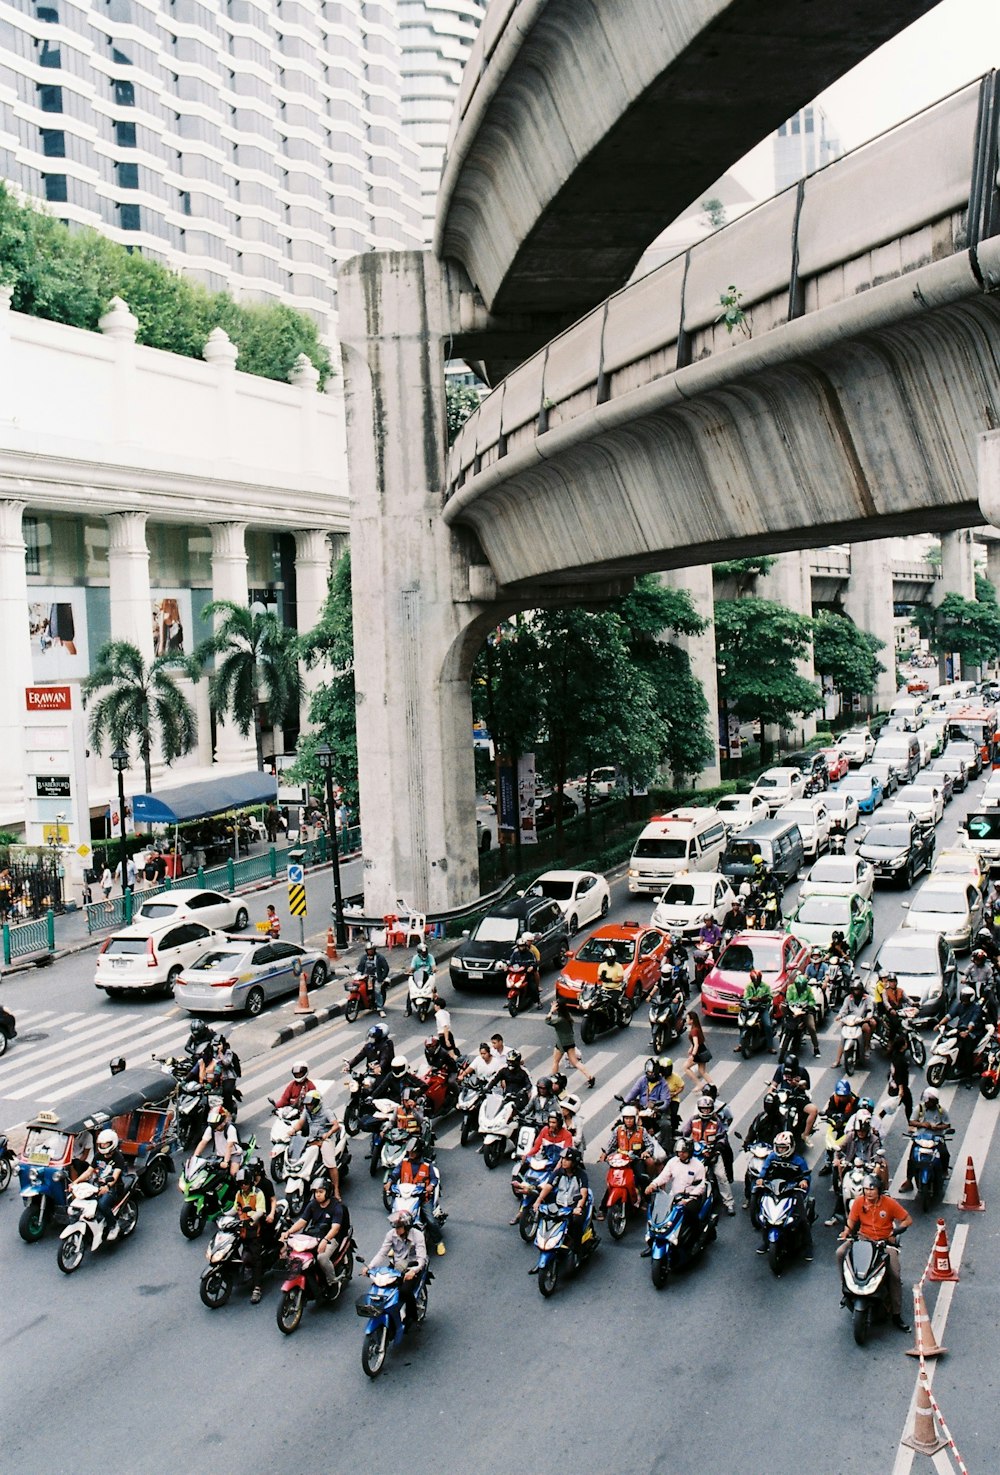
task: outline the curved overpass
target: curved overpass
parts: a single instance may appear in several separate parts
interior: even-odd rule
[[[439,258],[461,261],[491,313],[538,316],[535,344],[624,284],[648,243],[752,146],[859,61],[938,3],[933,0],[704,0],[492,0],[464,71],[441,181],[434,247]]]
[[[450,453],[444,517],[450,525],[474,529],[500,586],[520,591],[647,569],[690,566],[755,550],[770,551],[979,523],[975,435],[1000,425],[1000,299],[1000,204],[997,193],[998,77],[990,74],[776,198],[609,299],[508,376],[464,427]],[[720,294],[731,282],[741,291],[748,332],[729,335],[720,321]]]

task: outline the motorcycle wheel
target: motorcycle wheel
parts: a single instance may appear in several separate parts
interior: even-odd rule
[[[426,1281],[415,1294],[414,1298],[414,1302],[416,1314],[415,1318],[416,1324],[421,1324],[426,1318],[428,1306],[428,1291]]]
[[[37,1201],[24,1208],[19,1218],[18,1227],[19,1235],[25,1243],[33,1243],[39,1240],[44,1232],[44,1222],[41,1216],[40,1205]]]
[[[596,1029],[593,1022],[589,1016],[584,1021],[581,1027],[581,1039],[584,1044],[589,1046],[593,1043],[596,1037]]]
[[[349,1136],[353,1137],[357,1135],[360,1130],[360,1117],[359,1110],[353,1099],[344,1110],[343,1122],[345,1129]]]
[[[767,1256],[769,1268],[776,1277],[780,1276],[782,1268],[782,1257],[779,1245],[775,1241],[768,1244],[768,1251]]]
[[[924,1066],[926,1059],[926,1047],[924,1041],[914,1033],[908,1034],[908,1045],[909,1051],[913,1064],[920,1068]]]
[[[384,1366],[387,1348],[387,1329],[384,1325],[366,1334],[363,1340],[361,1358],[363,1370],[368,1377],[373,1379],[379,1376]]]
[[[982,1096],[989,1100],[995,1099],[1000,1093],[1000,1077],[984,1076],[980,1080],[980,1091]]]
[[[389,1184],[387,1183],[383,1185],[382,1196],[383,1204],[387,1213],[391,1211],[394,1196],[390,1189]]]
[[[558,1281],[558,1263],[554,1259],[547,1262],[545,1266],[540,1270],[537,1279],[540,1292],[544,1298],[549,1298],[556,1292]]]
[[[5,1157],[0,1157],[0,1193],[4,1192],[7,1188],[11,1180],[12,1172],[11,1166],[9,1160]]]
[[[631,1000],[626,998],[622,1000],[619,1007],[621,1024],[623,1028],[627,1028],[631,1023],[634,1012],[634,1007]]]
[[[418,1020],[421,1024],[426,1023],[430,1015],[431,1007],[426,1001],[422,1000],[417,1005],[416,1009]]]
[[[299,1327],[304,1311],[304,1293],[301,1287],[295,1287],[284,1292],[277,1308],[276,1318],[279,1329],[286,1335],[291,1335]]]
[[[348,1022],[352,1023],[357,1020],[360,1010],[360,1000],[357,998],[352,998],[347,1001],[345,1005],[345,1017]]]
[[[669,1268],[665,1259],[655,1259],[651,1261],[651,1275],[652,1283],[655,1289],[660,1290],[667,1286],[669,1278]]]
[[[226,1305],[230,1298],[232,1289],[231,1282],[221,1269],[212,1269],[200,1279],[199,1292],[202,1303],[209,1309],[220,1309]]]
[[[927,1069],[926,1076],[929,1085],[935,1088],[939,1088],[943,1085],[945,1080],[947,1067],[945,1062],[941,1060],[934,1060]]]
[[[518,1012],[517,996],[512,996],[507,1003],[507,1007],[509,1015],[512,1019],[515,1018]]]
[[[870,1328],[870,1312],[868,1308],[855,1306],[852,1315],[852,1328],[855,1342],[859,1347],[867,1344]]]
[[[84,1231],[80,1232],[60,1241],[57,1253],[57,1262],[60,1270],[65,1274],[69,1275],[79,1269],[83,1262],[84,1256]]]
[[[460,1140],[463,1147],[469,1145],[476,1132],[476,1128],[475,1119],[470,1114],[466,1114],[463,1118],[460,1134]]]
[[[503,1138],[497,1138],[485,1144],[483,1155],[486,1167],[491,1170],[496,1168],[503,1159],[505,1142]]]
[[[518,1228],[520,1236],[523,1242],[528,1243],[532,1242],[537,1231],[538,1216],[529,1205],[523,1205],[518,1220]]]
[[[165,1159],[159,1157],[152,1162],[143,1174],[140,1180],[142,1191],[145,1197],[155,1197],[162,1193],[168,1185],[168,1168]]]
[[[668,1043],[665,1028],[659,1027],[653,1031],[652,1039],[653,1053],[657,1055],[665,1053]]]
[[[138,1206],[134,1199],[129,1199],[122,1208],[118,1218],[120,1235],[123,1239],[129,1237],[137,1227],[139,1216]]]
[[[745,1035],[740,1040],[739,1046],[742,1059],[747,1062],[750,1058],[752,1053],[749,1037]]]
[[[932,1206],[934,1195],[933,1183],[930,1181],[921,1186],[920,1197],[921,1208],[924,1213],[928,1212]]]
[[[369,1160],[369,1168],[370,1176],[373,1178],[378,1176],[380,1169],[381,1147],[377,1151],[373,1146]]]
[[[297,1217],[301,1211],[303,1204],[304,1195],[303,1191],[298,1190],[294,1190],[289,1192],[286,1196],[289,1211],[293,1217]]]
[[[845,1046],[843,1054],[843,1066],[845,1073],[849,1078],[853,1076],[856,1064],[856,1045],[852,1042]]]
[[[180,1229],[185,1238],[192,1240],[200,1236],[204,1227],[206,1217],[203,1209],[199,1210],[194,1203],[186,1202],[181,1206],[179,1221]]]
[[[612,1239],[619,1240],[624,1236],[627,1226],[627,1204],[623,1201],[618,1201],[607,1210],[607,1227]]]

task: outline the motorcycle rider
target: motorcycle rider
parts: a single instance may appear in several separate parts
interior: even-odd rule
[[[807,1196],[811,1183],[811,1171],[804,1157],[795,1151],[795,1140],[789,1131],[778,1132],[771,1152],[762,1164],[754,1190],[754,1204],[751,1215],[754,1224],[759,1224],[758,1203],[765,1183],[772,1178],[795,1183]],[[811,1263],[813,1256],[813,1247],[807,1197],[796,1196],[793,1200],[793,1220],[803,1231],[804,1260]],[[765,1239],[756,1249],[757,1254],[766,1255],[768,1246]]]
[[[828,960],[835,959],[840,962],[850,965],[852,961],[849,947],[842,931],[836,930],[832,933],[830,946],[828,950]]]
[[[541,1002],[540,974],[538,964],[538,956],[532,945],[532,934],[524,932],[518,938],[507,962],[508,970],[523,970],[525,974],[527,993],[534,992],[538,1008],[542,1007]]]
[[[388,1072],[394,1053],[394,1046],[385,1025],[374,1024],[368,1028],[365,1042],[355,1056],[345,1060],[345,1070],[352,1070],[363,1060],[366,1064],[366,1069],[377,1076],[383,1076]]]
[[[704,914],[697,936],[697,946],[702,949],[714,951],[722,940],[722,929],[712,914]]]
[[[438,1034],[445,1048],[457,1062],[461,1053],[454,1035],[452,1028],[450,1011],[447,1009],[445,1000],[439,996],[435,988],[434,999],[435,1023]]]
[[[429,1161],[419,1139],[415,1139],[408,1144],[402,1160],[392,1171],[389,1178],[390,1187],[400,1184],[417,1184],[423,1187],[422,1213],[423,1231],[427,1243],[437,1256],[444,1256],[446,1252],[441,1227],[446,1217],[440,1207],[440,1174],[435,1165]]]
[[[443,1071],[448,1078],[453,1076],[457,1078],[458,1065],[454,1058],[446,1048],[438,1035],[431,1035],[424,1040],[424,1055],[430,1072]]]
[[[824,1109],[824,1115],[829,1119],[840,1119],[842,1126],[841,1135],[832,1146],[827,1146],[825,1160],[819,1171],[819,1176],[830,1176],[833,1170],[833,1164],[836,1148],[843,1143],[847,1124],[857,1110],[858,1099],[847,1077],[841,1077],[837,1081]]]
[[[906,1007],[908,1002],[894,972],[887,972],[879,977],[875,989],[875,1012],[889,1040],[902,1029],[901,1011]]]
[[[809,960],[804,971],[809,982],[817,987],[823,985],[828,969],[827,961],[823,956],[822,949],[817,945],[813,945],[810,950]]]
[[[820,1052],[816,1027],[816,1018],[817,1006],[812,985],[804,973],[798,972],[788,984],[785,996],[785,1018],[790,1023],[789,1017],[793,1009],[800,1008],[804,1010],[804,1027],[812,1043],[814,1056],[819,1058]]]
[[[995,980],[995,970],[984,948],[977,946],[972,953],[971,959],[964,976],[964,981],[970,984],[978,997],[982,998],[984,989],[993,989]]]
[[[416,1324],[416,1307],[414,1299],[415,1283],[428,1264],[425,1234],[413,1224],[412,1216],[401,1211],[391,1215],[390,1228],[369,1264],[362,1267],[362,1274],[369,1275],[371,1266],[390,1265],[406,1267],[402,1283],[402,1308],[407,1324]]]
[[[616,998],[620,998],[624,983],[624,969],[618,958],[614,948],[609,946],[604,949],[597,971],[597,983],[599,988]]]
[[[872,1242],[886,1242],[887,1264],[890,1307],[893,1326],[904,1333],[911,1329],[902,1316],[902,1287],[898,1245],[892,1241],[914,1222],[903,1206],[883,1192],[882,1184],[877,1176],[870,1174],[865,1179],[862,1196],[855,1199],[850,1206],[846,1224],[838,1238],[843,1242],[837,1253],[838,1262],[842,1267],[848,1248],[848,1241],[857,1235]]]
[[[500,1067],[492,1052],[490,1045],[487,1041],[482,1041],[478,1047],[477,1054],[471,1058],[468,1064],[458,1071],[458,1079],[460,1083],[470,1075],[475,1076],[479,1081],[492,1083],[499,1072]]]
[[[776,1136],[785,1126],[784,1119],[781,1113],[777,1094],[770,1089],[764,1096],[761,1110],[751,1123],[746,1132],[744,1140],[748,1143],[765,1143],[772,1146]]]
[[[858,1063],[859,1068],[864,1066],[870,1050],[871,1037],[874,1025],[872,1014],[872,1002],[866,992],[864,982],[859,978],[854,978],[851,983],[850,987],[835,1017],[835,1022],[842,1024],[850,1017],[860,1019],[862,1036],[860,1055]],[[835,1069],[841,1065],[844,1041],[841,1032],[835,1062]]]
[[[985,1024],[982,1004],[975,996],[972,984],[963,983],[959,990],[958,997],[935,1028],[940,1032],[951,1021],[958,1030],[958,1052],[956,1064],[956,1075],[968,1079],[972,1074],[975,1049],[985,1032]]]
[[[707,1170],[704,1163],[694,1155],[694,1142],[685,1136],[677,1142],[675,1153],[646,1187],[643,1194],[648,1198],[661,1189],[671,1189],[671,1205],[679,1199],[684,1202],[684,1222],[689,1223],[696,1217],[708,1186]],[[641,1258],[649,1258],[652,1253],[649,1233],[647,1229],[646,1246],[641,1253]]]
[[[303,1233],[317,1238],[317,1263],[328,1285],[332,1285],[336,1279],[334,1261],[339,1242],[344,1234],[350,1234],[349,1214],[347,1208],[340,1199],[332,1199],[327,1183],[321,1181],[315,1185],[312,1197],[303,1210],[301,1215],[281,1237],[284,1243],[291,1235]]]
[[[726,1125],[716,1112],[714,1099],[709,1095],[703,1094],[698,1098],[696,1115],[692,1116],[683,1128],[683,1136],[690,1138],[695,1144],[702,1143],[707,1150],[706,1167],[729,1216],[735,1216],[735,1208],[731,1186],[725,1175],[720,1179],[713,1159],[717,1152],[721,1158],[721,1146],[727,1134]]]
[[[369,1007],[371,1011],[377,1010],[381,1017],[385,1017],[385,1008],[386,988],[390,970],[388,960],[378,952],[374,943],[369,939],[358,963],[356,971],[357,976],[365,978],[368,984]]]
[[[506,1052],[506,1062],[497,1070],[492,1083],[506,1095],[514,1098],[515,1108],[519,1114],[524,1108],[532,1085],[530,1077],[523,1068],[521,1053],[513,1048]]]
[[[243,1156],[243,1148],[239,1141],[237,1131],[229,1111],[224,1107],[214,1107],[208,1116],[206,1133],[195,1149],[195,1156],[200,1157],[210,1152],[222,1159],[222,1165],[234,1177],[242,1164]]]
[[[732,1186],[734,1179],[734,1152],[728,1135],[733,1127],[733,1115],[727,1103],[718,1101],[718,1087],[710,1081],[703,1086],[702,1095],[711,1098],[715,1106],[715,1113],[725,1129],[725,1136],[720,1140],[719,1154],[725,1173],[727,1182]]]
[[[199,1081],[211,1092],[220,1094],[228,1110],[234,1111],[237,1097],[237,1082],[240,1072],[236,1057],[224,1035],[217,1033],[212,1037],[210,1045],[203,1056],[199,1072]]]
[[[812,1135],[819,1110],[809,1099],[811,1080],[808,1070],[800,1065],[798,1056],[790,1053],[775,1071],[771,1082],[776,1090],[785,1089],[800,1099],[802,1122],[801,1132],[797,1134],[804,1139]]]
[[[943,1179],[950,1171],[950,1154],[947,1142],[947,1136],[951,1129],[950,1116],[941,1104],[937,1090],[929,1085],[922,1093],[916,1114],[909,1124],[912,1129],[933,1133],[938,1141]],[[914,1147],[911,1143],[905,1179],[900,1185],[900,1191],[911,1191],[915,1185],[913,1181],[916,1164]]]
[[[273,1106],[276,1112],[290,1106],[299,1106],[305,1093],[316,1089],[315,1084],[309,1077],[309,1065],[301,1060],[294,1063],[291,1072],[291,1079],[275,1101]]]
[[[538,1130],[544,1126],[553,1107],[558,1105],[550,1076],[542,1076],[537,1079],[526,1106],[524,1114]]]
[[[622,1107],[619,1119],[598,1159],[605,1163],[613,1153],[622,1153],[631,1159],[637,1189],[641,1190],[657,1167],[665,1161],[666,1154],[660,1143],[640,1124],[638,1109],[634,1104],[627,1104]],[[608,1195],[606,1191],[596,1216],[599,1220],[603,1219]]]
[[[586,1135],[579,1115],[581,1106],[579,1097],[572,1094],[568,1094],[560,1099],[560,1108],[564,1126],[570,1132],[574,1147],[582,1154],[586,1148]]]
[[[529,1149],[522,1157],[520,1166],[522,1173],[532,1156],[541,1153],[545,1153],[547,1148],[557,1147],[565,1151],[574,1147],[572,1134],[566,1127],[560,1110],[555,1104],[549,1111],[545,1126],[538,1132],[534,1141]]]
[[[638,1107],[641,1112],[656,1113],[661,1123],[660,1131],[671,1139],[676,1134],[680,1112],[675,1104],[671,1082],[674,1064],[667,1058],[670,1070],[665,1076],[658,1062],[651,1057],[646,1060],[643,1073],[625,1095],[624,1102]],[[680,1083],[681,1093],[683,1090],[683,1081],[678,1077],[672,1077]]]
[[[587,1211],[592,1201],[587,1174],[584,1168],[582,1155],[573,1145],[564,1149],[555,1171],[541,1187],[534,1203],[534,1209],[537,1213],[547,1199],[553,1198],[560,1207],[573,1206],[568,1223],[568,1231],[572,1247],[578,1251],[586,1223]],[[537,1274],[537,1265],[528,1273]]]
[[[254,1185],[250,1171],[246,1168],[241,1168],[235,1177],[238,1185],[234,1206],[239,1221],[245,1261],[250,1270],[252,1283],[251,1304],[258,1304],[263,1296],[262,1225],[266,1215],[267,1207],[263,1192]]]
[[[423,940],[419,943],[411,961],[408,973],[420,984],[430,984],[433,988],[433,981],[436,974],[436,962],[430,951],[427,941]],[[410,1015],[412,1011],[412,1004],[407,990],[406,1014]],[[439,1032],[444,1032],[439,1026]],[[450,1029],[450,1019],[448,1023]]]
[[[760,1020],[768,1053],[773,1054],[777,1053],[774,1041],[774,1031],[772,1018],[773,1004],[773,996],[772,991],[764,979],[762,971],[758,968],[754,968],[750,971],[743,999],[748,1003],[761,1002]],[[742,1047],[738,1044],[733,1047],[735,1053],[740,1053]]]
[[[302,1102],[302,1114],[295,1126],[295,1134],[289,1144],[289,1157],[296,1160],[301,1156],[309,1142],[318,1141],[321,1145],[321,1159],[330,1177],[334,1199],[339,1199],[339,1172],[336,1162],[334,1141],[340,1129],[340,1122],[324,1105],[320,1092],[315,1089],[304,1094]]]
[[[746,924],[746,911],[739,897],[734,898],[722,920],[721,927],[723,935],[732,935],[744,929]]]
[[[880,1132],[874,1124],[870,1110],[863,1104],[848,1123],[848,1128],[841,1145],[835,1152],[834,1163],[834,1186],[837,1194],[841,1194],[844,1171],[858,1159],[869,1169],[871,1175],[877,1177],[882,1187],[887,1187],[889,1175]],[[825,1222],[829,1227],[838,1222],[842,1216],[836,1208],[831,1217]]]
[[[97,1216],[102,1220],[106,1231],[112,1226],[114,1209],[124,1196],[126,1189],[124,1178],[126,1170],[126,1160],[120,1149],[118,1133],[107,1127],[97,1134],[94,1157],[90,1163],[75,1179],[76,1184],[94,1179],[100,1190],[97,1205]]]

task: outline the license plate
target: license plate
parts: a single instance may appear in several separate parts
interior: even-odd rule
[[[129,959],[122,957],[112,957],[110,960],[113,967],[119,968],[127,966],[129,962]]]
[[[472,979],[481,979],[484,975],[482,969],[468,969],[468,977]]]
[[[729,1014],[738,1014],[740,1009],[740,1004],[736,1002],[726,1004],[726,1009]]]

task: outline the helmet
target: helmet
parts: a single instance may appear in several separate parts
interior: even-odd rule
[[[428,943],[424,940],[419,943],[417,947],[417,952],[422,953],[428,952]]]
[[[521,1054],[517,1049],[512,1049],[507,1052],[507,1064],[511,1066],[520,1066],[522,1058]]]
[[[225,1123],[227,1119],[227,1113],[224,1107],[216,1107],[209,1112],[207,1121],[209,1126],[216,1127]]]
[[[309,1068],[307,1063],[303,1061],[298,1061],[292,1066],[291,1075],[296,1080],[302,1080],[308,1077]]]
[[[392,1216],[391,1223],[394,1228],[401,1231],[404,1235],[409,1232],[413,1225],[413,1220],[411,1215],[401,1211]]]
[[[751,863],[755,866],[762,866],[764,863],[764,857],[759,853],[755,853],[751,859]]]
[[[849,988],[850,994],[864,994],[865,990],[865,986],[862,979],[855,977],[851,981]]]
[[[567,1094],[562,1100],[561,1104],[564,1112],[568,1111],[574,1115],[578,1113],[580,1109],[580,1098],[574,1094]]]
[[[847,1077],[842,1077],[835,1082],[834,1093],[838,1096],[847,1096],[851,1094],[851,1083]]]
[[[212,1035],[211,1044],[214,1050],[226,1044],[225,1036],[221,1032],[217,1032]]]
[[[536,1094],[540,1097],[544,1097],[549,1095],[551,1091],[551,1078],[547,1076],[538,1078],[535,1084],[535,1088]]]
[[[923,1090],[921,1097],[921,1103],[928,1105],[937,1105],[939,1101],[938,1091],[933,1087],[929,1086]]]
[[[99,1152],[108,1153],[115,1151],[119,1145],[119,1138],[116,1132],[110,1129],[104,1129],[98,1135],[96,1141],[96,1145]]]
[[[758,968],[751,968],[749,975],[750,980],[755,983],[760,982],[763,977],[762,971]]]
[[[112,1059],[109,1063],[110,1072],[113,1076],[118,1074],[126,1069],[126,1061],[124,1057],[119,1056]]]
[[[439,1043],[441,1037],[433,1035],[426,1038],[423,1046],[425,1055],[429,1061]]]
[[[379,1039],[386,1037],[387,1033],[386,1027],[378,1024],[374,1024],[368,1028],[367,1037],[372,1040]]]
[[[882,1191],[882,1185],[880,1180],[877,1175],[870,1173],[865,1175],[863,1182],[863,1189],[874,1188],[880,1195]]]
[[[791,1156],[794,1149],[794,1139],[790,1132],[784,1131],[778,1133],[774,1140],[774,1147],[775,1151],[779,1157],[786,1158]]]
[[[399,1077],[405,1074],[408,1068],[408,1062],[405,1056],[397,1055],[392,1058],[390,1068],[393,1075]]]
[[[705,1082],[702,1087],[702,1096],[711,1098],[713,1104],[717,1101],[718,1089],[714,1082]]]
[[[713,920],[711,913],[703,915],[702,920],[703,924],[711,924]]]
[[[321,1093],[317,1090],[313,1089],[305,1093],[303,1100],[304,1105],[307,1111],[314,1113],[319,1110],[322,1104]]]
[[[616,960],[616,955],[615,950],[611,947],[606,947],[603,952],[603,960],[613,962]]]
[[[795,979],[795,984],[801,986],[808,985],[809,981],[807,975],[803,972],[796,972]]]
[[[777,1104],[777,1097],[774,1092],[768,1091],[763,1098],[763,1106],[766,1111],[773,1111]]]
[[[567,1077],[561,1072],[555,1072],[550,1075],[549,1079],[551,1088],[554,1094],[558,1096],[565,1090],[567,1083]]]
[[[897,977],[895,973],[891,971],[882,974],[881,976],[883,983],[897,983]]]
[[[676,1154],[683,1152],[689,1157],[693,1155],[694,1149],[694,1141],[689,1137],[683,1137],[676,1142],[675,1149]]]
[[[673,1072],[674,1064],[673,1059],[668,1056],[662,1055],[657,1058],[656,1063],[661,1073],[665,1077],[670,1076]]]
[[[370,941],[366,944],[365,951],[367,953],[374,953],[376,950],[374,942]]]
[[[845,938],[844,931],[834,930],[832,934],[832,942],[844,942]]]
[[[987,954],[983,948],[979,947],[974,950],[972,956],[974,960],[977,959],[982,960],[986,958]]]
[[[628,1104],[622,1107],[621,1116],[623,1121],[629,1120],[630,1121],[637,1120],[638,1116],[637,1108],[633,1105]]]
[[[822,949],[817,945],[813,945],[810,950],[810,957],[819,958],[822,956]]]
[[[575,1167],[581,1167],[583,1160],[583,1156],[579,1149],[575,1147],[568,1147],[561,1155]]]
[[[968,984],[963,984],[960,989],[960,998],[964,1000],[968,1000],[974,997],[974,990],[972,986]]]
[[[697,1109],[699,1116],[706,1116],[712,1114],[714,1110],[715,1104],[711,1096],[703,1095],[698,1098],[697,1105]]]
[[[786,1070],[798,1071],[799,1067],[799,1060],[797,1054],[790,1054],[786,1056],[784,1064]]]
[[[863,1129],[870,1129],[872,1122],[872,1118],[871,1113],[866,1110],[859,1110],[856,1114],[854,1121],[856,1131],[860,1131]]]
[[[528,947],[532,940],[532,934],[528,932],[523,932],[518,939],[518,945],[522,947]]]
[[[651,1057],[646,1060],[644,1067],[644,1073],[647,1079],[654,1080],[658,1078],[659,1074],[659,1068],[656,1060]]]
[[[860,1098],[858,1104],[860,1110],[866,1111],[870,1114],[874,1112],[875,1106],[874,1100],[870,1097],[865,1096]]]
[[[249,1169],[245,1167],[241,1167],[235,1175],[235,1183],[241,1187],[247,1186],[251,1181],[251,1173]]]
[[[547,1114],[547,1123],[556,1122],[558,1126],[561,1124],[561,1116],[560,1112],[554,1104],[549,1110]]]

